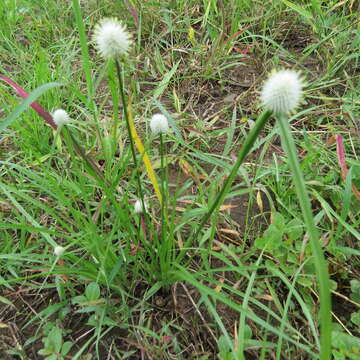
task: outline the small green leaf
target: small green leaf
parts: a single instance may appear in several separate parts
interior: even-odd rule
[[[73,344],[72,342],[68,341],[64,343],[61,350],[61,354],[65,356],[67,355],[67,354],[70,350]]]
[[[244,333],[244,339],[247,340],[252,338],[252,330],[249,325],[246,324],[245,326]]]
[[[337,284],[338,286],[337,282],[331,279],[330,280],[330,289],[332,290],[336,290],[337,288]]]
[[[262,250],[263,249],[265,248],[266,244],[266,239],[262,237],[260,237],[255,240],[255,247]]]
[[[276,226],[277,228],[278,229],[282,231],[285,230],[285,220],[282,214],[277,212],[273,213],[273,219],[272,224]]]
[[[282,215],[278,214],[281,216],[277,216],[277,225],[274,223],[270,224],[268,228],[264,233],[262,237],[256,239],[255,242],[255,246],[260,249],[265,249],[265,247],[267,251],[273,251],[279,248],[283,243],[283,231],[279,229],[278,224],[281,228],[284,224]]]
[[[332,335],[333,347],[334,347],[341,352],[347,355],[346,359],[349,359],[354,360],[359,359],[360,349],[360,339],[356,337],[338,331],[334,331]]]
[[[299,219],[295,218],[293,219],[287,223],[285,231],[291,241],[293,242],[301,238],[303,234],[303,225],[301,221]]]
[[[351,300],[352,300],[356,302],[360,303],[360,281],[355,279],[354,279],[350,281],[351,288],[351,292],[352,292],[350,296]]]
[[[44,355],[45,356],[50,354],[53,352],[50,350],[45,348],[38,351],[39,356],[40,355]]]
[[[288,253],[287,261],[290,263],[294,264],[298,264],[299,260],[298,256],[295,254],[291,252]]]
[[[85,291],[85,295],[88,301],[94,301],[100,298],[100,289],[97,283],[93,282],[87,286]]]
[[[356,325],[360,327],[360,311],[358,311],[351,314],[351,321]]]
[[[267,230],[265,232],[263,237],[267,240],[267,244],[266,242],[268,252],[269,251],[272,251],[279,248],[282,244],[283,240],[283,233],[279,228],[279,227],[274,224],[271,224]]]
[[[59,354],[62,346],[63,339],[62,341],[62,333],[60,328],[56,327],[54,327],[51,331],[48,336],[49,342],[52,346],[53,351]]]
[[[334,360],[346,360],[345,357],[346,356],[342,353],[338,351],[334,350],[332,354],[333,354],[334,358]]]

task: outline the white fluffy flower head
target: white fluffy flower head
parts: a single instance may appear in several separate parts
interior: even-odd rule
[[[96,47],[102,57],[107,58],[113,58],[127,54],[132,42],[130,34],[126,31],[126,27],[120,23],[117,19],[104,19],[98,24],[97,24],[94,30],[93,39],[96,45]]]
[[[54,252],[55,256],[60,257],[64,254],[65,250],[65,248],[61,246],[57,246],[54,248]]]
[[[162,114],[154,114],[151,119],[150,122],[150,127],[151,131],[155,134],[168,132],[169,130],[169,126],[167,118]]]
[[[141,200],[137,200],[134,205],[134,210],[136,214],[139,214],[143,212],[143,208]],[[147,205],[144,201],[145,211],[146,212],[147,210]]]
[[[65,110],[61,109],[56,109],[52,114],[53,119],[56,125],[60,127],[61,126],[69,123],[70,122],[70,118],[68,114]]]
[[[299,105],[302,95],[303,82],[298,73],[290,70],[282,70],[272,74],[266,81],[261,92],[261,99],[266,108],[273,111],[276,114],[287,114],[295,109]]]

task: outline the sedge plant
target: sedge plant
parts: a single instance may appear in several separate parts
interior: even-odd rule
[[[312,213],[310,201],[298,158],[295,143],[289,125],[288,114],[296,109],[301,100],[302,94],[303,82],[298,73],[288,70],[284,70],[272,74],[265,83],[261,94],[261,98],[264,106],[272,112],[276,118],[279,125],[282,145],[288,157],[288,161],[304,221],[310,241],[315,263],[316,275],[319,287],[320,299],[320,324],[321,328],[320,345],[320,359],[327,360],[331,358],[331,312],[330,289],[329,277],[326,263],[321,246],[319,235],[314,221],[314,217]]]
[[[319,236],[313,218],[309,198],[297,156],[295,144],[289,127],[288,114],[295,110],[301,100],[303,83],[298,74],[291,71],[281,71],[272,75],[265,84],[261,96],[265,109],[251,129],[243,144],[230,173],[227,177],[217,196],[201,220],[199,225],[183,247],[174,262],[179,263],[184,257],[189,246],[197,239],[213,214],[217,212],[229,191],[242,163],[251,150],[269,118],[275,116],[279,124],[282,142],[287,155],[302,213],[311,244],[315,262],[316,272],[320,293],[320,309],[321,343],[320,355],[322,360],[330,360],[331,344],[331,323],[329,282],[326,264],[319,240]],[[135,171],[135,177],[137,182],[138,200],[135,204],[134,210],[138,215],[143,213],[146,220],[146,207],[135,149],[135,141],[131,127],[124,82],[124,69],[123,64],[132,44],[131,36],[120,22],[114,19],[105,19],[96,26],[94,33],[93,40],[100,55],[107,60],[114,61],[119,85],[119,90],[123,108],[123,116],[126,124]],[[172,259],[173,245],[167,222],[167,201],[166,178],[164,160],[165,154],[164,137],[169,128],[166,117],[157,113],[152,119],[150,127],[154,134],[159,135],[160,139],[161,179],[161,231],[158,252],[161,273],[166,276]],[[60,109],[54,112],[52,117],[59,130],[63,127],[73,144],[74,150],[80,155],[99,178],[101,178],[98,168],[92,164],[65,125],[69,123],[70,119],[67,113]],[[55,254],[58,258],[64,254],[64,248],[58,246],[55,250]],[[106,185],[106,181],[101,179],[107,194],[111,195]],[[119,205],[111,198],[116,209],[120,209]]]
[[[289,166],[292,174],[297,196],[299,201],[304,221],[310,241],[314,259],[317,281],[319,286],[320,300],[320,317],[319,315],[321,333],[320,340],[320,356],[321,360],[329,360],[331,355],[331,312],[330,289],[329,277],[326,263],[321,246],[318,232],[316,228],[309,198],[304,179],[297,156],[295,143],[289,125],[288,114],[294,111],[301,101],[302,96],[303,82],[298,73],[288,70],[283,70],[278,72],[274,72],[265,83],[261,93],[261,99],[264,106],[265,110],[260,116],[246,138],[242,146],[236,161],[218,194],[201,220],[199,225],[194,233],[189,239],[185,247],[180,253],[178,257],[178,261],[182,259],[185,255],[186,248],[192,244],[198,237],[213,214],[217,211],[224,200],[238,171],[246,156],[251,150],[258,136],[269,118],[273,116],[277,119],[280,130],[282,145],[288,157]]]
[[[133,125],[131,107],[127,99],[125,91],[125,83],[124,79],[125,75],[124,67],[125,61],[132,44],[131,36],[123,25],[115,19],[104,19],[94,28],[93,41],[101,57],[107,60],[114,61],[115,65],[119,88],[119,92],[123,108],[123,117],[125,121],[129,139],[129,143],[135,170],[135,175],[137,186],[137,199],[134,209],[135,213],[139,215],[138,232],[138,239],[137,246],[140,246],[140,238],[149,249],[154,249],[148,242],[146,236],[146,230],[152,232],[153,226],[149,221],[142,182],[140,177],[139,164],[135,150],[135,146],[139,150],[156,192],[157,188],[157,182],[151,179],[155,176],[151,172],[151,164]],[[151,118],[150,127],[153,133],[160,136],[161,178],[161,190],[159,195],[157,192],[161,207],[161,236],[157,238],[159,240],[157,257],[159,261],[157,265],[160,271],[160,278],[164,280],[167,276],[171,260],[172,248],[172,243],[170,239],[167,235],[167,223],[166,186],[164,160],[164,144],[163,137],[169,128],[166,117],[161,114],[156,114]],[[115,135],[117,130],[117,124],[115,124]],[[143,235],[141,238],[141,229],[143,229]]]
[[[127,32],[124,25],[115,19],[109,18],[111,19],[104,19],[95,26],[93,37],[93,41],[101,57],[107,60],[114,60],[119,86],[120,97],[123,105],[123,115],[125,120],[130,143],[130,147],[136,174],[138,197],[142,204],[142,208],[145,209],[144,195],[138,168],[138,163],[135,150],[135,143],[131,129],[130,120],[128,110],[128,105],[125,93],[124,80],[124,70],[120,63],[120,58],[124,62],[132,44],[131,34]],[[147,219],[145,211],[144,213],[145,220]]]

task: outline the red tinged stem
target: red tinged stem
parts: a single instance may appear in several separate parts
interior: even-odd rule
[[[337,153],[338,161],[341,171],[341,176],[344,182],[346,180],[348,173],[348,169],[346,164],[345,155],[345,150],[343,142],[343,138],[342,136],[337,134],[336,137],[336,149]],[[360,201],[360,193],[356,186],[352,183],[352,189],[354,194],[356,198]]]
[[[35,102],[33,102],[30,106],[46,121],[49,125],[55,129],[57,129],[57,126],[53,120],[51,114],[44,109],[42,107],[39,103]],[[0,79],[3,80],[13,88],[17,91],[18,95],[23,98],[27,98],[29,95],[26,91],[12,80],[4,75],[0,75]]]

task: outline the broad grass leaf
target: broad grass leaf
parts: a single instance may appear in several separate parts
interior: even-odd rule
[[[16,90],[19,96],[25,99],[22,104],[17,107],[5,120],[0,123],[0,131],[5,129],[8,126],[30,105],[39,115],[45,119],[45,121],[55,129],[58,128],[54,122],[50,113],[43,109],[39,103],[34,101],[45,92],[50,89],[56,87],[63,85],[55,82],[46,84],[39,87],[29,94],[22,88],[12,80],[6,76],[0,75],[0,79],[4,80],[6,82]]]

